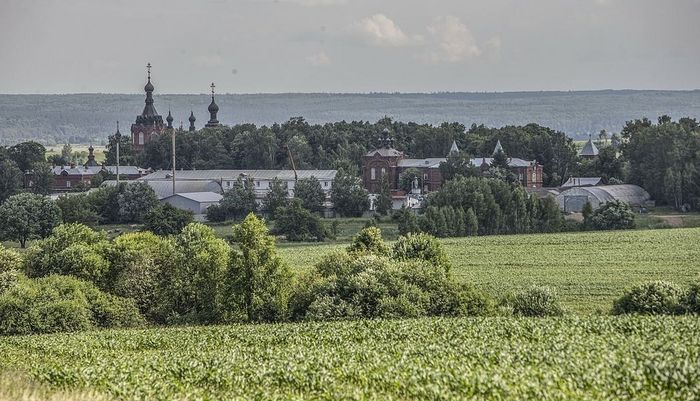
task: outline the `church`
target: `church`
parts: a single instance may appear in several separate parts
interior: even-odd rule
[[[142,153],[147,143],[155,136],[162,133],[167,129],[173,129],[172,123],[174,119],[170,111],[169,111],[164,124],[164,119],[156,110],[154,104],[153,93],[155,89],[151,81],[151,64],[147,63],[147,82],[144,88],[146,94],[145,105],[141,114],[136,117],[135,123],[131,125],[131,138],[134,151],[138,153]],[[211,85],[211,102],[208,108],[210,115],[210,119],[204,126],[208,128],[212,128],[220,126],[217,116],[219,108],[215,101],[214,82]],[[195,124],[196,119],[192,110],[189,119],[189,131],[196,131]]]
[[[385,136],[381,148],[370,151],[363,158],[363,183],[370,193],[379,193],[382,176],[387,175],[391,192],[398,195],[402,191],[399,183],[401,173],[409,169],[415,169],[421,172],[422,178],[422,185],[418,188],[414,188],[414,192],[428,193],[439,190],[443,183],[443,178],[440,169],[440,164],[447,161],[447,157],[440,157],[420,159],[413,159],[408,157],[402,152],[393,148],[393,141]],[[528,188],[540,188],[543,184],[543,168],[537,161],[514,158],[507,158],[509,170],[515,175],[522,186]],[[487,170],[493,162],[493,157],[480,157],[471,159],[471,164],[481,170]],[[453,141],[449,154],[460,151],[455,141]],[[503,149],[498,140],[492,156]]]

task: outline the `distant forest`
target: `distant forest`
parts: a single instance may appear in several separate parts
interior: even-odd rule
[[[458,122],[468,127],[474,124],[497,127],[535,123],[563,132],[575,139],[583,139],[604,129],[609,132],[620,132],[627,121],[646,116],[653,119],[661,115],[668,115],[674,118],[700,116],[700,90],[688,91],[615,91],[405,94],[281,94],[217,95],[216,101],[221,108],[217,119],[228,125],[251,123],[259,126],[285,122],[291,118],[300,116],[312,124],[345,121],[366,121],[375,122],[386,116],[395,120],[437,125],[446,122]],[[122,133],[128,133],[130,125],[143,108],[144,95],[107,94],[33,95],[0,95],[0,145],[9,145],[28,140],[35,140],[45,145],[76,143],[103,145],[114,131],[117,119],[121,122]],[[155,106],[164,117],[171,110],[177,127],[181,120],[187,128],[190,110],[195,111],[197,129],[201,128],[208,119],[207,106],[210,100],[209,95],[157,95]]]

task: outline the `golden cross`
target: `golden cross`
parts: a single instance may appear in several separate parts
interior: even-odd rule
[[[148,78],[150,81],[151,65],[149,61],[147,65]]]
[[[211,87],[212,95],[213,97],[214,93],[215,84],[212,82]]]

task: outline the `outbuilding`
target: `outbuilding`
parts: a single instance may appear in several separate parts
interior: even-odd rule
[[[556,196],[556,200],[560,207],[564,212],[581,212],[586,202],[590,202],[593,209],[597,209],[606,203],[610,201],[618,200],[628,204],[633,207],[645,207],[654,205],[649,194],[646,190],[636,185],[625,184],[621,185],[592,186],[588,187],[576,187],[563,191]]]
[[[190,193],[177,193],[162,199],[161,202],[169,204],[179,209],[192,211],[195,215],[206,213],[207,208],[212,205],[219,204],[219,203],[223,197],[221,194],[213,192],[194,192]]]

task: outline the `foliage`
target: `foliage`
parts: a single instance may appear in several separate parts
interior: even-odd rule
[[[212,221],[223,221],[229,218],[234,218],[239,219],[256,210],[256,205],[253,180],[249,178],[244,180],[239,177],[233,188],[224,192],[223,197],[220,203],[220,209],[215,208],[211,213],[208,212],[207,216],[212,218]],[[227,217],[221,219],[222,215]]]
[[[31,191],[36,194],[47,195],[51,193],[54,179],[54,175],[51,166],[45,162],[42,161],[33,163],[31,170]]]
[[[349,174],[342,170],[339,170],[335,178],[331,192],[331,200],[336,212],[345,217],[359,217],[368,209],[369,203],[367,190],[363,186],[360,178]]]
[[[32,280],[21,276],[17,285],[8,288],[0,294],[0,334],[31,334],[87,330],[102,327],[132,327],[145,323],[132,301],[106,294],[90,283],[64,276],[51,276]]]
[[[123,188],[117,199],[119,210],[120,219],[122,223],[142,223],[149,212],[159,204],[158,199],[153,189],[146,182],[131,182]]]
[[[559,304],[557,297],[556,292],[553,288],[534,286],[526,290],[518,293],[511,299],[506,302],[512,309],[513,314],[517,316],[536,317],[560,316],[565,312]]]
[[[304,208],[300,199],[295,198],[290,201],[288,206],[284,207],[278,208],[276,213],[277,219],[275,222],[275,233],[284,235],[287,240],[292,241],[323,241],[327,235],[327,231],[323,223],[320,218]]]
[[[353,239],[351,244],[347,248],[347,252],[354,254],[363,254],[386,255],[389,253],[389,248],[384,241],[382,237],[381,230],[377,227],[367,227],[360,231]]]
[[[44,146],[37,142],[33,141],[25,141],[27,142],[22,142],[8,148],[7,153],[10,159],[14,161],[22,172],[25,172],[32,169],[32,166],[36,163],[45,161],[45,156],[46,150]]]
[[[322,188],[318,179],[312,176],[313,177],[298,180],[294,187],[294,197],[300,199],[304,208],[312,212],[321,212],[326,198],[326,195]]]
[[[387,215],[392,208],[392,201],[391,192],[390,188],[388,175],[384,174],[381,178],[380,185],[380,191],[377,198],[375,208],[377,213],[381,215]]]
[[[89,201],[92,199],[88,194],[84,194],[65,194],[57,198],[56,204],[61,210],[62,219],[64,223],[79,223],[89,225],[94,225],[98,223],[100,218],[95,208],[96,206]]]
[[[251,213],[245,219],[241,224],[234,226],[233,231],[232,242],[236,247],[231,256],[227,274],[227,287],[226,292],[227,320],[254,322],[271,322],[285,320],[287,316],[287,306],[291,288],[291,274],[288,267],[276,253],[274,237],[269,235],[264,222]]]
[[[686,292],[677,285],[663,281],[654,281],[635,286],[629,289],[622,297],[615,301],[613,308],[613,314],[627,314],[632,313],[641,314],[658,315],[660,314],[671,315],[683,313],[682,303]]]
[[[18,241],[23,249],[28,240],[46,237],[51,231],[56,226],[61,223],[61,211],[55,203],[49,199],[43,196],[29,193],[24,193],[10,196],[0,207],[0,221],[4,222],[0,228],[0,238]]]
[[[23,259],[21,254],[10,249],[5,248],[0,244],[0,273],[11,271],[18,271],[22,269]]]
[[[425,261],[436,267],[441,267],[447,272],[451,270],[451,265],[442,245],[435,237],[425,234],[410,234],[400,237],[392,246],[391,254],[393,259],[399,261],[403,261],[420,260]]]
[[[226,220],[228,216],[226,208],[225,208],[219,204],[211,204],[206,210],[206,217],[208,221],[213,222],[222,222]]]
[[[187,225],[193,222],[193,214],[191,211],[178,209],[167,203],[153,208],[144,216],[144,229],[152,232],[157,235],[163,236],[179,234]]]
[[[279,208],[287,206],[288,202],[288,191],[285,183],[276,178],[270,183],[270,189],[263,200],[263,210],[267,213],[274,219],[276,218],[276,212]]]
[[[635,216],[628,204],[618,200],[608,202],[593,213],[590,219],[592,225],[595,229],[602,230],[630,229],[635,227]]]
[[[700,284],[694,284],[689,287],[683,300],[682,304],[686,312],[695,314],[700,316]]]
[[[5,160],[0,160],[0,203],[4,202],[6,199],[20,191],[23,185],[23,174],[14,161],[7,159]]]
[[[222,316],[222,295],[225,277],[229,261],[230,248],[226,242],[216,237],[212,229],[200,223],[191,223],[180,234],[174,237],[174,249],[173,256],[167,266],[167,270],[163,274],[167,279],[162,294],[158,314],[160,318],[170,323],[215,323],[220,321]]]
[[[398,221],[398,230],[400,235],[405,235],[411,233],[415,233],[420,232],[420,228],[418,224],[418,220],[414,212],[410,209],[403,207],[394,214],[394,218]]]
[[[471,155],[463,151],[461,152],[453,152],[448,155],[445,162],[440,163],[439,168],[444,181],[449,181],[459,176],[466,177],[471,177],[478,176],[480,172],[479,169],[474,166],[471,161]]]

